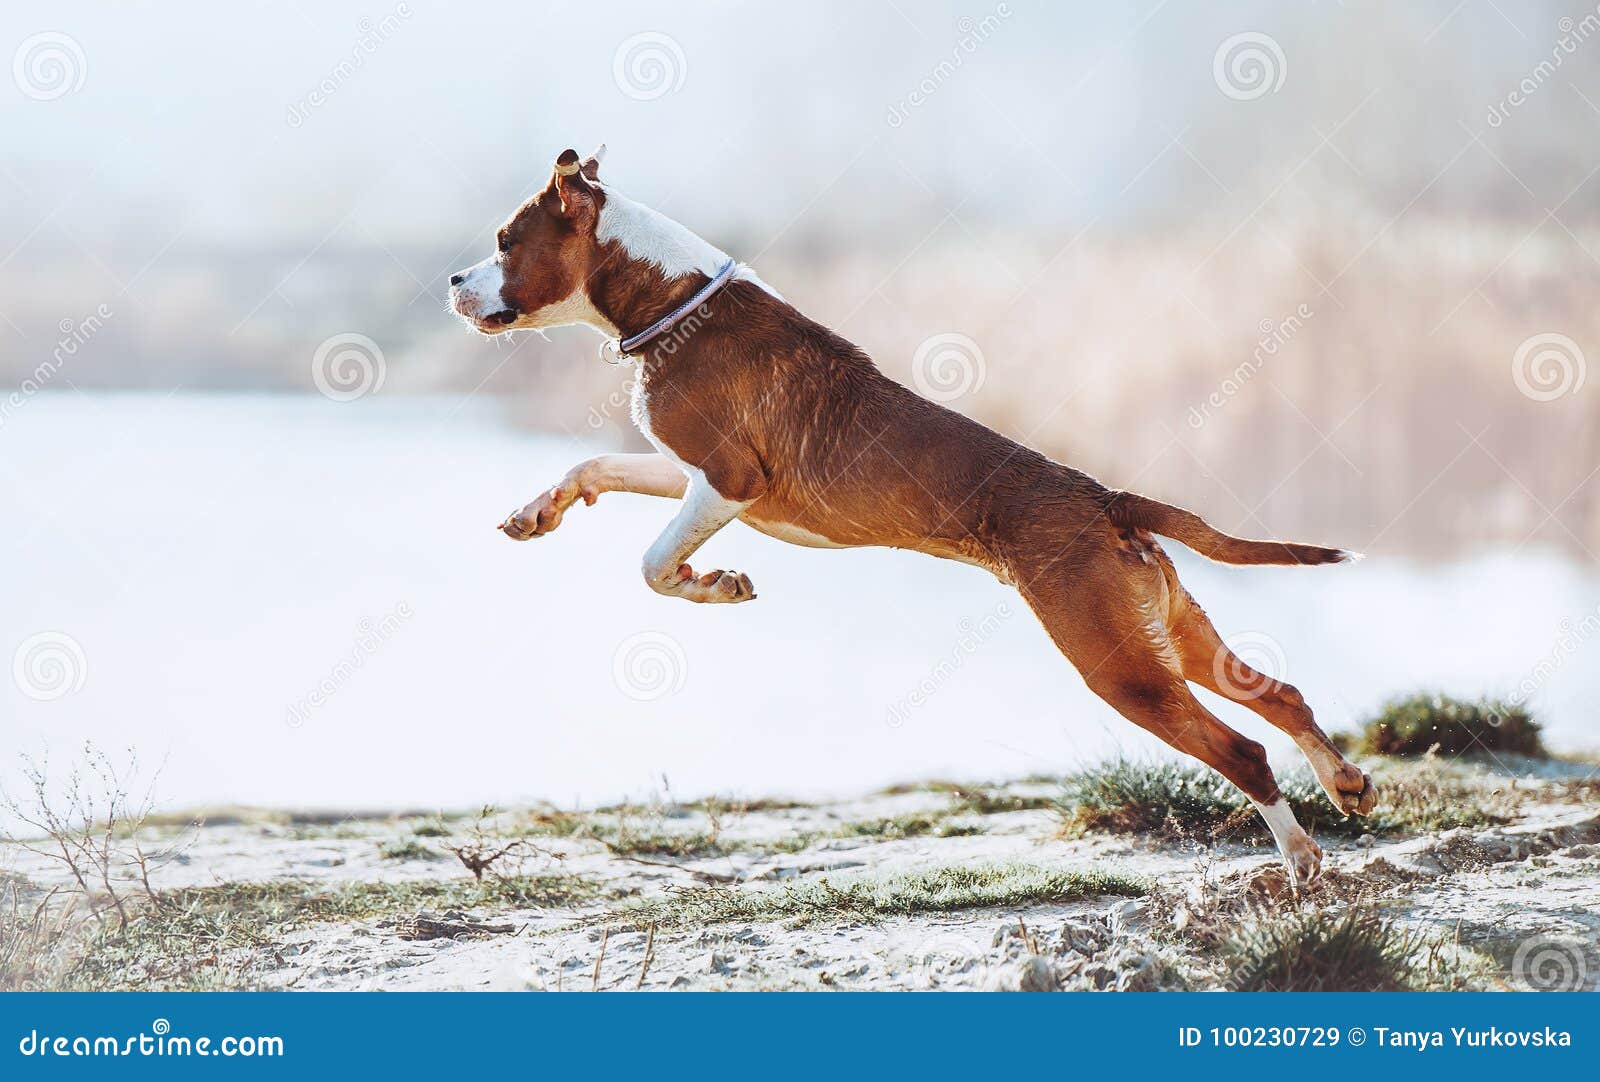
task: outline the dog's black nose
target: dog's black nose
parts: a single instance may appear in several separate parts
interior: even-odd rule
[[[451,286],[459,286],[464,280],[464,274],[452,274],[449,280]]]

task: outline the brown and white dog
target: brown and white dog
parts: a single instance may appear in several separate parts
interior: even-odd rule
[[[1016,587],[1089,687],[1128,719],[1220,772],[1254,801],[1298,883],[1319,873],[1322,851],[1299,825],[1275,782],[1262,745],[1227,727],[1197,700],[1188,681],[1243,704],[1295,739],[1333,803],[1345,814],[1369,813],[1376,801],[1371,780],[1329,741],[1296,688],[1256,672],[1230,652],[1151,534],[1176,539],[1211,559],[1236,564],[1326,564],[1352,558],[1342,550],[1231,537],[1184,510],[1100,483],[916,394],[883,375],[860,349],[802,314],[747,269],[676,222],[634,202],[599,181],[600,150],[585,160],[569,149],[560,155],[548,184],[499,228],[495,255],[451,277],[451,307],[483,333],[581,323],[623,340],[682,310],[720,275],[727,283],[695,309],[693,331],[656,339],[639,351],[633,418],[658,453],[603,455],[582,463],[499,526],[509,538],[524,540],[551,532],[573,504],[616,490],[677,499],[677,514],[642,559],[644,579],[657,593],[701,603],[739,603],[756,597],[749,576],[731,571],[695,572],[687,562],[709,537],[736,518],[775,538],[810,547],[892,546],[976,564]]]

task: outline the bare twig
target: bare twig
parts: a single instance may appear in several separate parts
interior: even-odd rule
[[[636,990],[642,989],[647,974],[654,955],[654,942],[657,924],[652,921],[648,927],[647,938],[645,949],[638,978],[635,986]]]
[[[609,928],[603,931],[598,955],[594,966],[591,990],[598,990],[602,964],[604,959],[609,936]]]

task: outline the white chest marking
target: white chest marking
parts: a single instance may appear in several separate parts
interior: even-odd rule
[[[610,338],[619,337],[620,331],[596,309],[581,284],[569,295],[532,313],[522,313],[512,327],[520,329],[539,329],[573,325],[588,325]]]

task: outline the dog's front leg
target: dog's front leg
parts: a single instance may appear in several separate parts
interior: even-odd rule
[[[725,497],[702,471],[696,470],[690,475],[686,493],[678,514],[648,550],[643,561],[643,574],[650,587],[661,594],[680,597],[700,603],[735,603],[753,599],[755,595],[750,579],[745,575],[718,569],[698,576],[686,562],[703,543],[752,504],[755,498],[739,500]]]
[[[560,482],[508,517],[499,527],[510,539],[522,541],[548,533],[559,525],[566,510],[580,499],[591,506],[603,492],[628,492],[672,498],[684,496],[688,479],[681,468],[660,453],[602,455],[585,461],[572,468]]]

